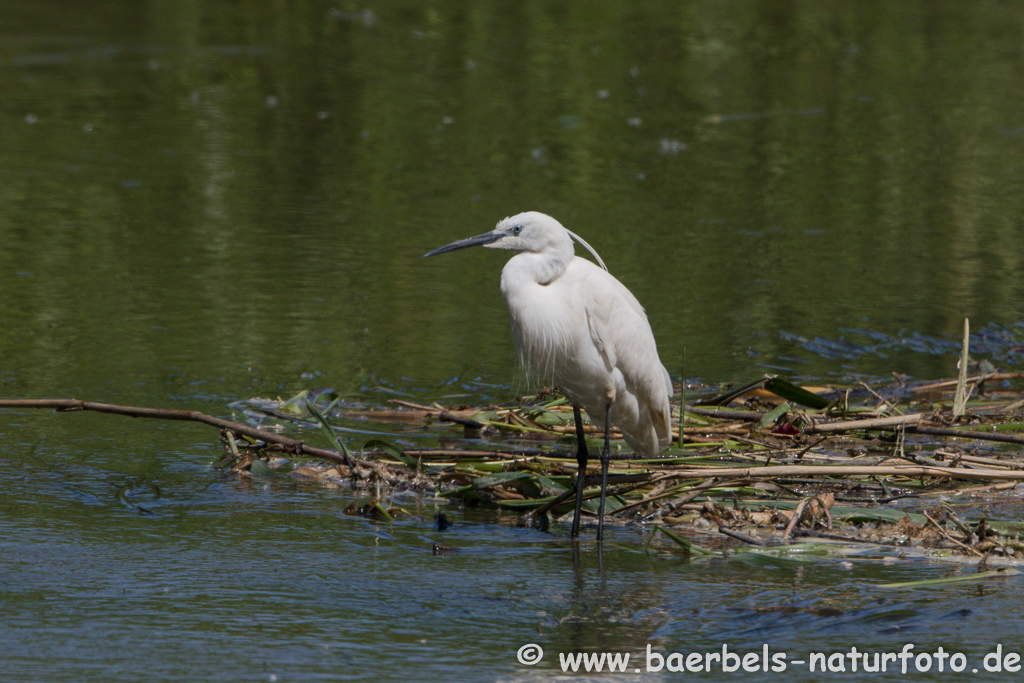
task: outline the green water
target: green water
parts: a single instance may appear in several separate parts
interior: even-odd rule
[[[670,372],[713,382],[744,381],[770,370],[819,379],[952,376],[963,317],[979,332],[976,354],[1014,371],[1024,342],[1024,110],[1024,4],[1017,2],[425,3],[120,1],[69,3],[11,0],[0,12],[0,396],[66,397],[233,415],[232,401],[331,386],[360,404],[381,405],[397,394],[428,401],[456,393],[474,402],[506,400],[525,390],[496,282],[505,255],[479,249],[422,260],[423,253],[525,209],[545,210],[587,239],[645,306]],[[350,494],[287,481],[242,480],[216,472],[216,433],[201,426],[6,410],[0,413],[0,667],[4,680],[401,680],[518,680],[553,676],[558,651],[680,651],[735,647],[776,650],[962,648],[975,666],[995,642],[1023,651],[1020,581],[891,593],[874,584],[943,575],[951,570],[923,562],[686,561],[640,555],[644,530],[616,529],[602,556],[589,544],[575,561],[562,528],[551,535],[517,529],[493,514],[443,507],[456,527],[433,531],[434,502],[402,500],[416,515],[384,527],[343,515]],[[537,668],[516,664],[516,649],[538,642],[549,653]],[[432,557],[433,541],[467,548],[454,556]],[[841,615],[773,608],[837,606]],[[992,513],[1020,516],[1009,503]]]

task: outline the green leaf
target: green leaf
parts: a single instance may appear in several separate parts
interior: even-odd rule
[[[516,472],[502,472],[483,476],[473,480],[472,485],[474,490],[478,490],[508,483],[514,481],[531,478],[534,476],[532,472],[526,471],[518,471]]]
[[[455,463],[458,468],[467,469],[483,472],[504,472],[508,462],[507,460],[487,462],[482,462],[478,460],[460,460]]]
[[[787,413],[792,409],[788,402],[783,402],[767,413],[762,417],[759,424],[761,428],[767,428],[774,424],[779,418]]]
[[[249,471],[253,476],[262,477],[271,477],[277,473],[262,460],[256,458],[250,465]]]
[[[447,491],[440,492],[436,495],[439,497],[457,497],[472,492],[473,488],[471,485],[463,486],[451,489]]]
[[[376,512],[378,517],[383,519],[389,522],[393,522],[393,518],[388,511],[380,501],[376,501],[372,507],[372,511]]]
[[[552,499],[554,497],[545,499],[544,498],[536,499],[527,499],[517,500],[519,499],[501,500],[497,501],[497,506],[505,508],[532,508],[539,507]]]
[[[278,408],[279,411],[298,415],[302,413],[302,407],[308,399],[309,394],[309,390],[303,390],[283,403]]]
[[[333,446],[338,448],[344,454],[346,458],[351,458],[351,454],[341,439],[329,424],[325,418],[307,397],[305,401],[306,407],[320,425],[323,432]],[[333,402],[329,408],[333,407]]]
[[[521,425],[494,421],[483,420],[478,418],[473,418],[485,425],[502,431],[506,431],[542,434],[547,435],[551,433],[550,430],[533,428]]]
[[[540,407],[548,411],[551,408],[565,405],[569,403],[568,399],[563,396],[552,400],[542,404]]]
[[[814,409],[824,409],[830,405],[830,401],[815,394],[779,376],[771,376],[765,381],[764,388],[786,400]]]
[[[537,483],[541,489],[542,495],[547,496],[553,495],[557,496],[563,492],[568,488],[546,476],[541,475],[537,475],[536,478]]]
[[[561,425],[572,424],[574,421],[573,415],[559,412],[540,410],[529,413],[527,417],[538,424],[545,425]]]
[[[407,454],[400,448],[389,442],[382,439],[370,439],[361,446],[361,451],[368,449],[378,449],[387,453],[392,457],[413,469],[417,468],[419,463],[416,458]]]
[[[770,376],[766,376],[707,399],[700,399],[694,402],[694,405],[699,405],[722,406],[726,405],[736,398],[752,390],[763,386]]]

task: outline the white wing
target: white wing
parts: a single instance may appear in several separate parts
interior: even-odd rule
[[[670,377],[659,358],[654,337],[643,308],[629,290],[610,274],[593,267],[585,279],[584,287],[585,305],[591,338],[613,376],[621,378],[622,386],[617,388],[613,420],[622,430],[631,446],[648,453],[668,445],[671,438],[669,397],[672,392]]]

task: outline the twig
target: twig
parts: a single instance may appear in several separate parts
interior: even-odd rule
[[[0,408],[22,408],[51,409],[61,412],[89,411],[133,417],[198,422],[282,446],[292,453],[308,455],[351,466],[357,461],[367,467],[373,463],[353,456],[347,456],[339,452],[309,446],[300,441],[262,430],[237,422],[215,417],[196,411],[158,409],[91,402],[74,399],[0,399]]]
[[[692,406],[686,409],[690,413],[703,416],[715,417],[723,419],[750,421],[759,421],[764,417],[763,413],[751,411],[742,411],[727,409],[704,408],[695,406]]]
[[[827,528],[830,532],[832,528],[832,519],[828,507],[822,499],[818,496],[812,496],[802,499],[797,505],[783,534],[782,539],[784,541],[788,540],[793,530],[799,522],[802,516],[804,510],[809,503],[817,502],[826,517],[827,523]]]
[[[528,512],[524,515],[524,519],[537,517],[545,513],[564,502],[575,494],[575,485],[567,489],[550,501],[533,510]]]
[[[992,379],[996,380],[1015,379],[1024,378],[1024,372],[998,372],[996,373],[988,373],[966,378],[966,382],[971,383],[978,383]],[[956,387],[958,380],[953,380],[947,380],[908,388],[910,392],[923,392],[950,387]]]
[[[960,547],[973,553],[978,556],[982,556],[984,554],[974,548],[965,544],[949,535],[926,511],[921,511],[928,521],[944,538]]]
[[[763,547],[767,547],[768,543],[762,539],[757,538],[719,526],[718,531],[725,535],[752,545]]]
[[[609,475],[609,483],[630,483],[639,482],[635,486],[607,492],[606,496],[618,495],[641,486],[672,478],[675,475],[665,475],[654,477],[647,473],[628,475]],[[545,513],[563,503],[576,494],[575,484],[551,500],[528,512],[524,515],[524,519],[535,517]],[[600,489],[595,489],[591,494],[584,493],[584,500],[593,498],[600,494]],[[587,482],[585,477],[584,482],[584,491]]]
[[[767,450],[772,450],[769,445],[750,438],[744,437],[737,435],[729,435],[729,439],[763,448]]]
[[[810,499],[804,498],[799,501],[786,527],[782,536],[783,541],[787,540],[798,523],[807,504]]]
[[[528,452],[506,452],[483,450],[454,450],[432,449],[404,449],[405,454],[415,457],[442,459],[462,459],[478,457],[492,457],[496,459],[513,460],[524,460],[528,458],[534,458],[542,451],[532,450]],[[370,450],[370,454],[383,452]]]
[[[954,524],[965,536],[965,542],[973,546],[976,541],[976,537],[972,529],[957,516],[954,510],[948,505],[943,504],[943,508],[946,518]]]
[[[830,438],[825,436],[801,450],[794,458],[798,460],[802,459],[804,455],[817,446]]]
[[[1011,413],[1024,407],[1024,400],[1020,400],[999,408],[997,412],[1003,414]]]
[[[857,382],[874,397],[878,400],[881,405],[885,406],[884,410],[889,411],[893,409],[897,409],[897,404],[896,404],[885,399],[865,382],[861,380]]]
[[[1017,487],[1018,483],[1010,481],[1001,483],[991,483],[973,487],[926,491],[914,495],[914,497],[921,496],[960,496],[1011,490]],[[982,504],[988,503],[976,503],[972,502],[971,505]]]
[[[609,513],[611,515],[617,515],[621,513],[659,499],[675,495],[679,492],[677,488],[673,488],[662,492],[658,494],[649,496],[635,502],[624,505]],[[691,501],[702,492],[708,489],[717,487],[721,485],[714,477],[706,480],[699,485],[689,489],[680,498],[679,504],[684,504]],[[689,478],[687,477],[680,477],[675,473],[661,477],[652,480],[652,482],[675,478]]]
[[[432,413],[439,413],[443,411],[443,409],[437,407],[424,405],[400,399],[390,399],[390,402],[397,405],[412,409],[424,411]]]
[[[983,432],[972,430],[965,430],[946,428],[913,425],[906,427],[907,431],[922,434],[938,436],[947,436],[981,440],[994,441],[1012,443],[1024,443],[1024,435],[998,432]]]
[[[743,421],[724,424],[691,427],[684,427],[684,434],[719,433],[726,433],[739,430],[748,431],[750,427],[747,421]]]

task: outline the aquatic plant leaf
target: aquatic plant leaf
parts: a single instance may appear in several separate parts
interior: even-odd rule
[[[277,409],[282,412],[298,415],[302,413],[303,407],[309,396],[309,390],[303,390],[294,396],[281,404]]]
[[[687,550],[703,555],[720,555],[721,553],[703,547],[698,545],[660,525],[655,525],[655,528],[667,536],[672,540]]]
[[[541,434],[546,435],[550,434],[550,430],[530,427],[523,425],[494,421],[478,420],[482,424],[502,431],[506,431]]]
[[[769,377],[767,375],[758,379],[741,386],[709,398],[704,398],[694,401],[694,405],[725,406],[736,398],[752,390],[763,386]]]
[[[570,403],[567,397],[561,396],[540,405],[540,407],[546,410],[556,407],[566,405]]]
[[[456,462],[457,467],[467,470],[472,470],[480,472],[504,472],[508,462],[504,460],[500,461],[484,462],[477,460],[461,460]]]
[[[344,454],[346,458],[351,458],[351,454],[342,440],[333,429],[324,417],[308,398],[305,401],[307,409],[313,416],[320,425],[323,432],[327,437],[332,446],[337,447]]]
[[[323,411],[326,415],[335,407],[342,397],[338,391],[332,388],[328,388],[311,392],[310,393],[311,400],[315,403],[322,403],[325,399],[330,401],[329,407]]]
[[[376,501],[369,512],[368,510],[367,516],[373,518],[383,519],[389,522],[393,522],[393,518],[392,516],[380,501]]]
[[[905,517],[909,517],[911,522],[918,525],[927,524],[927,518],[918,513],[909,513],[904,510],[883,508],[856,508],[835,506],[830,511],[832,518],[837,521],[854,523],[875,522],[879,520],[896,524],[902,521]]]
[[[514,481],[531,478],[534,476],[532,472],[524,471],[516,472],[502,472],[483,476],[473,480],[472,484],[473,490],[478,490],[508,483]]]
[[[277,473],[267,465],[263,460],[255,459],[250,466],[249,471],[253,476],[262,477],[271,477]]]
[[[919,587],[985,580],[990,578],[1017,575],[1021,573],[1020,570],[1013,568],[1005,568],[964,576],[952,577],[886,584],[877,585],[876,588],[900,588]]]
[[[344,515],[359,516],[378,521],[382,520],[392,522],[393,518],[386,507],[377,498],[371,498],[352,501],[343,511]]]
[[[830,514],[834,520],[855,523],[883,521],[883,522],[898,523],[908,516],[914,524],[921,525],[927,523],[927,519],[923,514],[909,512],[899,509],[871,507],[839,506],[830,507]],[[793,500],[774,500],[769,503],[762,500],[740,500],[738,504],[752,510],[756,510],[765,507],[783,510],[794,510],[800,502]],[[730,498],[726,497],[708,496],[723,502],[731,502]]]
[[[536,481],[541,489],[541,493],[545,496],[558,495],[565,491],[568,487],[562,485],[547,476],[540,475],[536,475]]]
[[[554,498],[553,496],[548,498],[530,499],[516,499],[500,500],[496,501],[497,505],[504,508],[533,508],[540,507]]]
[[[783,402],[767,413],[761,419],[759,424],[761,428],[766,428],[774,424],[779,418],[787,413],[792,409],[788,402]]]
[[[387,453],[392,457],[411,468],[415,469],[419,464],[416,458],[407,454],[399,447],[383,439],[370,439],[363,444],[361,448],[361,452],[367,449],[378,449]]]
[[[777,375],[767,378],[764,384],[764,388],[784,399],[813,409],[824,409],[830,405],[830,401],[807,390]]]
[[[803,557],[808,556],[820,557],[822,556],[847,555],[849,550],[847,546],[817,543],[791,543],[791,544],[763,547],[743,547],[733,548],[737,555],[746,554],[783,558],[784,559],[799,560]]]
[[[542,410],[539,410],[528,413],[527,418],[539,425],[551,426],[556,425],[560,426],[573,423],[574,418],[571,413],[566,413]]]

